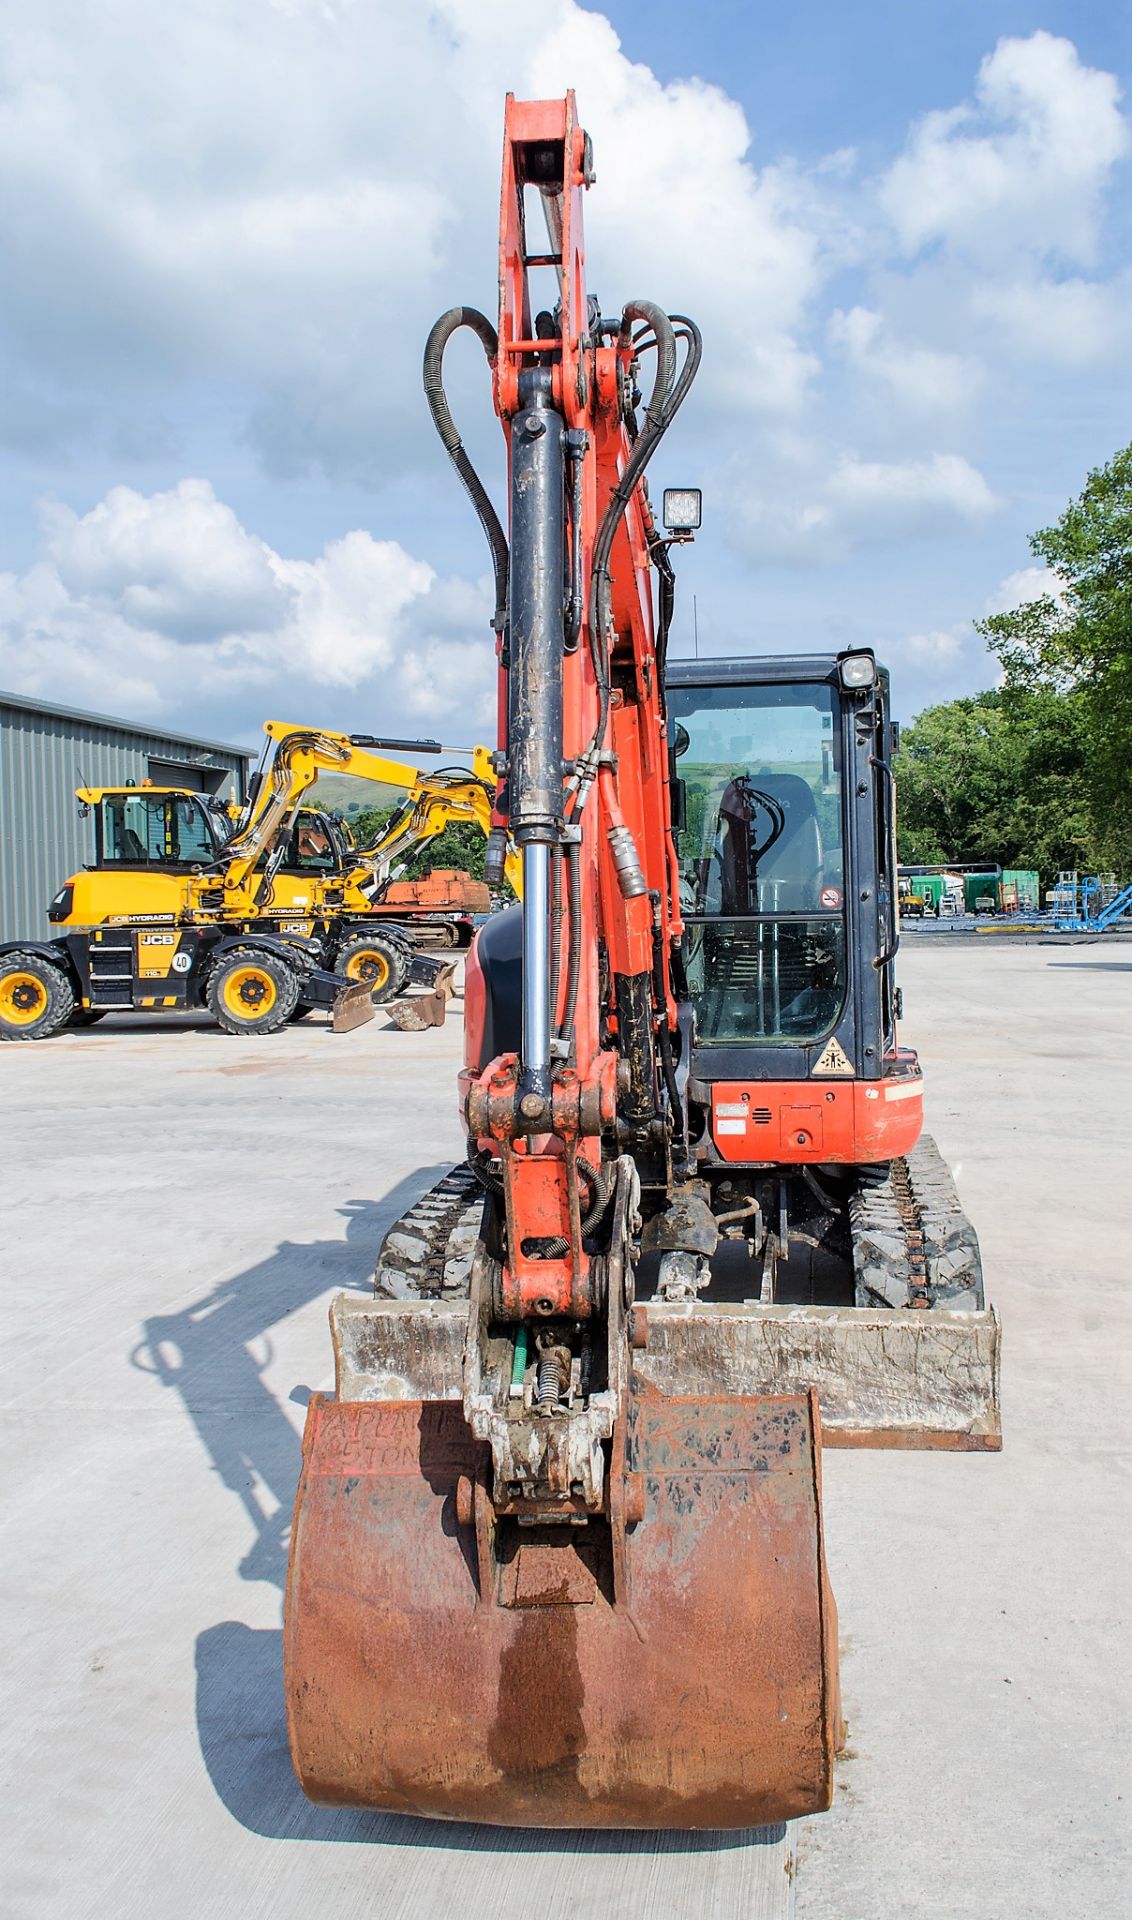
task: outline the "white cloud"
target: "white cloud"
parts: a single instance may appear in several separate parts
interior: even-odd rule
[[[608,20],[572,5],[559,8],[559,22],[533,54],[528,73],[537,96],[554,95],[573,85],[596,146],[601,215],[593,220],[593,283],[609,305],[629,287],[656,288],[662,303],[694,313],[713,341],[703,384],[726,390],[730,403],[778,413],[795,408],[819,362],[795,337],[822,279],[822,253],[830,222],[819,195],[789,167],[755,168],[750,156],[750,132],[740,106],[719,88],[694,79],[663,86],[646,66],[626,60]],[[499,12],[471,0],[458,11],[480,17]]]
[[[862,305],[848,310],[836,309],[829,322],[829,340],[852,370],[899,402],[904,414],[952,416],[969,408],[984,386],[985,371],[976,358],[904,342],[897,337],[881,313]]]
[[[916,664],[933,672],[944,672],[956,663],[963,655],[967,629],[952,628],[915,634],[907,637],[902,644],[902,651]]]
[[[756,167],[742,109],[719,89],[694,79],[667,84],[625,56],[607,19],[566,0],[526,9],[509,0],[440,0],[428,9],[381,4],[262,7],[203,4],[156,13],[144,0],[122,0],[109,18],[74,0],[58,0],[50,31],[12,14],[7,32],[8,91],[0,107],[0,245],[21,262],[6,302],[8,337],[28,386],[58,386],[78,415],[89,407],[144,413],[167,384],[228,383],[231,402],[271,469],[292,474],[320,462],[331,472],[385,483],[430,444],[418,373],[423,340],[436,313],[461,298],[492,308],[502,86],[537,97],[576,86],[602,183],[591,231],[592,285],[610,308],[632,291],[693,308],[713,339],[705,390],[726,388],[728,404],[777,411],[797,405],[816,363],[800,336],[821,274],[820,201],[788,168]]]
[[[1007,254],[1054,255],[1087,265],[1095,258],[1100,199],[1114,165],[1129,152],[1129,128],[1119,108],[1120,88],[1111,74],[1084,66],[1072,42],[1039,30],[1025,39],[1003,38],[981,64],[976,83],[976,104],[929,113],[916,124],[905,151],[881,182],[880,197],[905,250],[912,255],[936,240],[997,261]]]
[[[329,543],[315,560],[287,558],[247,531],[206,482],[193,478],[149,497],[119,486],[83,517],[53,505],[46,510],[43,553],[25,573],[0,575],[0,679],[17,691],[155,717],[172,714],[207,684],[214,723],[254,729],[267,701],[294,703],[293,716],[331,725],[325,709],[360,711],[387,729],[400,714],[428,714],[461,732],[489,727],[493,719],[494,667],[486,585],[438,579],[433,569],[396,544],[357,530]]]
[[[1000,505],[981,473],[960,455],[937,452],[920,460],[897,462],[866,461],[856,454],[797,439],[778,442],[773,485],[752,485],[744,473],[732,474],[730,511],[732,536],[741,551],[758,564],[822,565],[841,560],[858,548],[911,538],[953,533],[956,526],[979,524]]]
[[[1046,597],[1061,599],[1062,585],[1057,574],[1043,564],[1026,567],[1011,573],[1005,577],[985,600],[983,611],[988,615],[1011,611],[1015,608]]]
[[[143,631],[162,631],[185,641],[211,638],[219,628],[252,629],[275,627],[288,606],[267,545],[245,532],[232,510],[217,499],[208,481],[188,478],[170,490],[145,497],[127,486],[117,486],[85,516],[51,503],[45,510],[45,554],[70,596],[113,607],[124,620]]]
[[[1097,248],[1129,142],[1116,82],[1048,32],[999,42],[980,66],[970,102],[918,120],[888,171],[870,178],[848,151],[803,167],[758,145],[736,98],[694,76],[665,81],[620,43],[609,19],[570,0],[435,0],[426,8],[375,0],[197,0],[186,8],[55,0],[46,15],[10,8],[0,29],[0,247],[11,260],[0,332],[10,363],[9,442],[24,462],[74,441],[98,476],[83,493],[82,467],[55,483],[91,511],[52,510],[37,554],[5,579],[10,678],[90,704],[172,715],[182,703],[214,730],[226,712],[255,724],[267,706],[355,697],[418,714],[491,715],[485,587],[468,575],[483,559],[422,404],[419,355],[433,317],[459,299],[493,310],[502,90],[537,98],[573,86],[595,146],[598,187],[587,203],[589,284],[609,311],[634,292],[695,314],[705,329],[705,368],[656,479],[703,476],[714,529],[730,521],[730,558],[709,523],[699,555],[723,561],[719,597],[748,608],[750,562],[820,570],[885,544],[885,590],[906,596],[895,628],[930,650],[950,628],[965,539],[1001,507],[995,460],[1014,475],[1018,424],[1059,405],[1058,372],[1128,364],[1128,286]],[[455,408],[498,498],[504,458],[478,350],[465,343],[451,355]],[[867,561],[832,585],[814,585],[797,624],[873,599]],[[272,546],[249,528],[293,523],[301,495],[281,483],[307,474],[323,547],[313,556],[281,532]],[[233,474],[246,526],[204,481],[169,481],[185,471]],[[439,545],[466,526],[470,566]],[[372,489],[337,512],[333,485]],[[938,596],[918,569],[929,537]]]
[[[969,521],[980,520],[995,509],[996,499],[981,473],[959,454],[935,453],[925,459],[891,463],[863,460],[853,455],[843,456],[835,465],[828,481],[828,495],[840,508],[846,521],[865,529],[875,515],[885,532],[898,523],[910,526],[929,523],[937,515]]]
[[[1110,283],[1087,281],[1077,277],[1056,281],[1029,278],[998,283],[990,280],[973,288],[971,303],[975,315],[993,322],[1012,351],[1032,361],[1053,366],[1081,368],[1115,362],[1127,363],[1132,346],[1132,276],[1123,273]]]

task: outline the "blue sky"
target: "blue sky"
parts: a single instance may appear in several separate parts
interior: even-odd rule
[[[0,427],[0,683],[63,701],[249,739],[268,716],[470,740],[491,728],[490,597],[478,529],[434,439],[420,398],[419,356],[431,318],[458,299],[490,307],[503,92],[554,93],[572,83],[595,143],[598,181],[586,204],[592,285],[609,311],[637,292],[695,312],[706,332],[705,366],[655,481],[703,484],[706,531],[682,562],[677,651],[690,651],[693,594],[705,653],[874,644],[891,665],[900,713],[992,682],[971,618],[1042,589],[1025,541],[1128,436],[1132,349],[1129,81],[1132,11],[1110,5],[737,3],[615,0],[603,10],[567,0],[440,0],[423,10],[379,0],[188,0],[175,12],[128,0],[107,9],[49,0],[0,32],[0,227],[4,404]],[[502,474],[501,441],[471,354],[455,370],[461,417],[486,472]]]

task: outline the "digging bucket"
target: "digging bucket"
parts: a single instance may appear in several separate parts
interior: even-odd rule
[[[460,1308],[342,1298],[333,1311],[339,1397],[311,1400],[292,1540],[285,1624],[286,1685],[292,1754],[302,1788],[313,1800],[506,1826],[729,1829],[781,1821],[828,1807],[839,1727],[836,1616],[825,1569],[820,1506],[820,1419],[814,1394],[682,1396],[634,1381],[612,1448],[606,1512],[581,1523],[526,1526],[492,1507],[487,1451],[466,1426],[458,1386]]]

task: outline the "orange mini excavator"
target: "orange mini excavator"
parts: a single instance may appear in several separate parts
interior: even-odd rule
[[[460,307],[437,322],[425,353],[426,391],[440,435],[485,527],[494,557],[501,716],[495,830],[521,850],[523,902],[483,927],[469,961],[461,1103],[468,1156],[399,1221],[380,1250],[375,1298],[342,1295],[332,1311],[338,1390],[311,1401],[293,1535],[284,1642],[292,1754],[312,1799],[508,1825],[739,1828],[827,1808],[840,1732],[836,1617],[823,1557],[820,1444],[997,1448],[997,1321],[983,1303],[978,1247],[939,1155],[921,1136],[921,1070],[896,1037],[897,894],[886,678],[870,652],[667,664],[675,544],[698,523],[698,495],[670,494],[662,533],[650,508],[645,471],[693,382],[702,349],[694,322],[633,298],[610,320],[586,290],[581,217],[592,149],[567,99],[506,105],[498,326]],[[466,326],[485,348],[509,453],[509,538],[465,453],[441,384],[445,343]]]

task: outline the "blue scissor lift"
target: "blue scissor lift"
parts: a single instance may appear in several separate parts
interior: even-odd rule
[[[1132,884],[1119,888],[1113,874],[1095,875],[1081,877],[1076,870],[1060,872],[1054,892],[1053,905],[1054,924],[1058,930],[1097,933],[1103,932],[1132,910]]]

